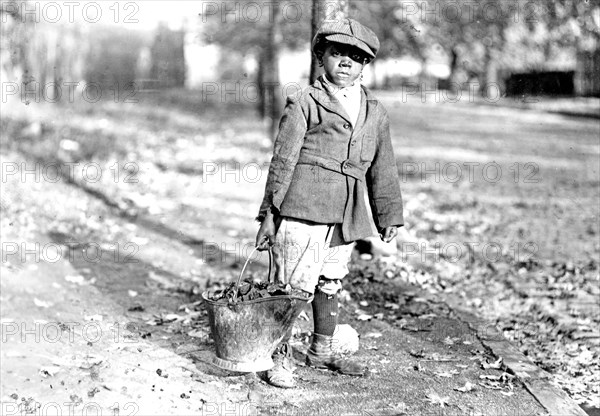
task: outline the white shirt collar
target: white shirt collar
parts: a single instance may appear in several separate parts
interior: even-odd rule
[[[323,78],[326,84],[335,92],[343,90],[349,91],[351,93],[355,93],[360,91],[360,87],[361,85],[359,79],[356,80],[351,86],[345,87],[340,87],[336,85],[331,81],[328,78],[326,74],[325,75],[324,73]]]

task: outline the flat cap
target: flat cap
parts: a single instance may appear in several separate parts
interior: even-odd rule
[[[353,19],[347,18],[331,21],[326,21],[319,29],[312,42],[312,47],[313,53],[317,43],[323,38],[328,41],[346,44],[354,46],[365,52],[371,59],[374,59],[380,46],[380,43],[375,33],[370,29]]]

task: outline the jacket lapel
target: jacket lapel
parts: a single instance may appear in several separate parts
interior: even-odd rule
[[[312,85],[314,89],[309,93],[312,97],[317,103],[325,108],[329,111],[337,114],[344,119],[349,123],[351,123],[350,118],[339,101],[331,91],[326,87],[322,84],[321,76],[315,81],[316,82]]]

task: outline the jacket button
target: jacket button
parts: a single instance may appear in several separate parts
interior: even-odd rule
[[[350,127],[350,124],[347,123],[342,126],[346,129],[350,129],[351,125]]]

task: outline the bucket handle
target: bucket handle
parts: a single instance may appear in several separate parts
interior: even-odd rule
[[[255,247],[248,257],[242,269],[238,278],[236,286],[236,290],[234,291],[233,300],[234,303],[237,302],[237,294],[239,290],[239,286],[241,282],[244,272],[253,255],[258,249],[258,247]],[[272,278],[271,274],[272,270],[273,256],[271,247],[268,248],[269,259],[268,278],[268,282],[270,283],[272,282]]]

